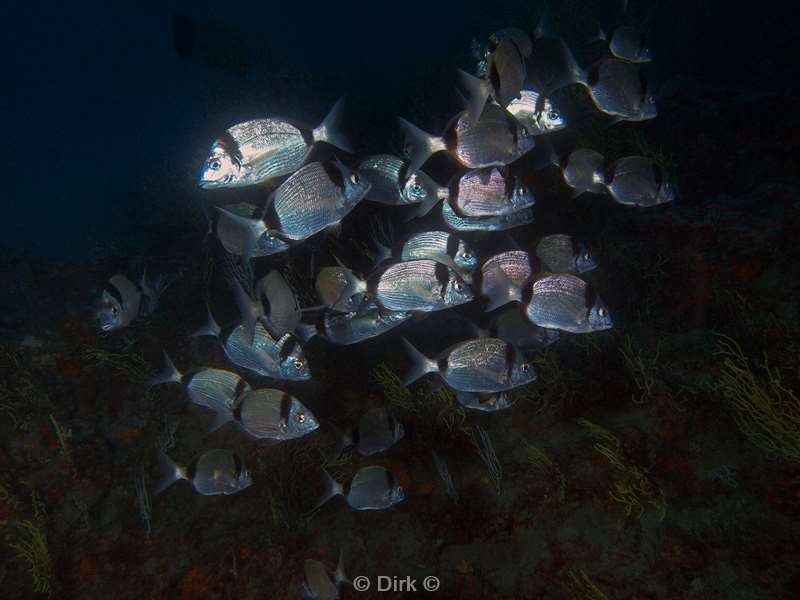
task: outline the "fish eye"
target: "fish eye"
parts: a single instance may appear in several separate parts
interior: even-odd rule
[[[115,306],[113,306],[112,305],[111,310],[112,315],[116,317],[119,313],[119,309]]]
[[[583,256],[584,260],[588,260],[590,259],[590,255],[587,251]]]
[[[518,191],[520,195],[525,195],[527,194],[527,190],[526,187],[522,186],[520,186]]]
[[[557,120],[560,116],[558,112],[556,111],[550,111],[548,115],[548,117],[552,120]]]
[[[362,301],[365,302],[369,301],[370,297],[369,293],[366,292],[362,294]]]
[[[304,363],[302,359],[295,359],[293,363],[295,368],[297,369],[301,369],[304,365]]]
[[[467,251],[462,254],[462,256],[464,260],[469,260],[472,258],[472,254],[471,253]]]
[[[520,368],[523,373],[527,373],[529,371],[530,367],[528,363],[522,363],[520,367]]]
[[[418,183],[414,183],[412,186],[412,191],[417,194],[421,193],[423,190],[422,186]]]
[[[211,160],[208,164],[208,165],[210,169],[215,171],[220,169],[221,168],[221,164],[220,160],[215,158]]]
[[[461,292],[463,289],[463,285],[460,281],[456,281],[453,286],[454,288],[457,292]]]
[[[598,309],[598,314],[600,317],[604,317],[606,315],[606,311],[605,308],[602,307]]]
[[[524,127],[520,127],[520,135],[523,137],[527,137],[529,134],[528,130]]]
[[[360,182],[360,178],[358,174],[356,173],[351,173],[350,177],[349,178],[350,182],[354,185],[356,185]]]
[[[306,417],[304,413],[303,412],[299,412],[296,418],[298,422],[302,424],[303,423],[306,421]]]

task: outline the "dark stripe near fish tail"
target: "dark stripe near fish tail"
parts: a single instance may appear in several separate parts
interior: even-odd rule
[[[435,275],[438,282],[440,286],[440,294],[443,299],[450,279],[450,271],[446,264],[435,262]]]
[[[396,480],[393,474],[387,468],[385,471],[386,475],[386,479],[387,487],[388,490],[393,490],[395,486],[396,482]]]
[[[458,139],[457,126],[459,119],[455,119],[451,126],[446,129],[443,135],[443,138],[447,151],[451,153],[455,153],[458,147]]]
[[[199,461],[199,457],[193,460],[186,468],[186,475],[188,480],[192,481],[195,479],[197,471],[197,466]]]
[[[585,289],[585,304],[587,309],[591,309],[595,305],[598,296],[595,287],[591,283],[587,283]]]
[[[640,94],[639,98],[643,105],[646,102],[648,94],[648,86],[647,81],[643,73],[639,72]]]
[[[109,282],[105,287],[104,290],[110,295],[123,307],[123,299],[121,291],[113,284]]]
[[[537,116],[544,111],[545,105],[545,98],[544,93],[538,93],[535,100],[534,107],[534,112]]]
[[[292,398],[290,394],[284,392],[281,397],[280,402],[280,419],[282,423],[288,423],[292,404]]]
[[[521,289],[521,306],[527,307],[532,300],[533,292],[533,284],[537,278],[534,274],[530,280],[524,283]]]
[[[660,190],[662,185],[664,181],[664,173],[662,168],[658,165],[656,163],[652,163],[652,170],[654,179],[656,186],[656,190]]]
[[[515,346],[513,344],[507,343],[506,346],[505,358],[506,376],[510,379],[513,371],[516,360],[517,354]]]
[[[446,254],[450,257],[454,259],[458,251],[460,239],[456,235],[448,234],[446,245]]]
[[[332,182],[340,189],[344,189],[345,187],[344,177],[339,166],[335,163],[328,161],[322,161],[321,163],[326,173]]]
[[[267,228],[271,230],[282,231],[282,224],[279,216],[275,208],[274,201],[268,200],[261,217],[262,221]]]
[[[241,402],[237,403],[232,412],[233,419],[238,422],[240,423],[241,421],[242,414],[242,410],[244,402]]]
[[[221,134],[217,141],[235,164],[240,167],[242,163],[243,157],[238,143],[229,131],[227,130]]]
[[[599,67],[602,62],[594,64],[590,67],[587,73],[587,83],[590,88],[594,87],[598,83],[599,79]]]
[[[602,173],[603,179],[603,184],[610,187],[614,181],[616,169],[616,163],[611,163],[607,162],[598,170]]]
[[[300,133],[307,148],[309,148],[314,145],[315,141],[314,138],[313,131],[305,129],[300,129]]]
[[[232,456],[234,463],[235,470],[235,474],[237,478],[240,476],[243,471],[243,464],[240,458],[237,454],[233,453]]]
[[[505,198],[509,199],[513,197],[514,192],[516,185],[516,176],[511,173],[507,170],[504,170],[503,174],[504,178],[504,194]]]
[[[490,60],[490,69],[488,74],[488,78],[491,84],[494,91],[496,92],[500,90],[501,83],[500,76],[495,63],[494,60]]]
[[[246,381],[245,380],[240,378],[235,388],[235,398],[237,398],[249,387]]]

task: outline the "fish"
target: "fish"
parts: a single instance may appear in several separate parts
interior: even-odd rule
[[[610,329],[613,325],[611,314],[593,286],[587,283],[575,275],[566,273],[554,273],[544,275],[532,282],[526,294],[529,298],[524,304],[524,314],[530,322],[542,327],[575,333],[586,333]]]
[[[332,498],[338,495],[344,496],[348,505],[355,510],[380,510],[389,508],[405,499],[405,493],[397,478],[388,470],[381,466],[369,466],[359,469],[351,481],[346,494],[342,485],[331,478],[329,474],[323,470],[325,480],[326,490],[324,494],[315,507],[320,507]]]
[[[464,173],[452,180],[449,187],[448,201],[453,209],[459,216],[468,217],[494,217],[514,213],[535,205],[534,195],[521,179],[510,173],[503,174],[496,168],[475,170]]]
[[[458,71],[462,84],[466,90],[469,98],[467,113],[467,118],[470,123],[476,123],[481,116],[486,105],[487,99],[492,98],[503,107],[519,96],[519,92],[524,83],[526,75],[526,58],[513,38],[506,36],[488,45],[488,53],[485,59],[486,64],[485,79],[478,78],[462,70]],[[527,45],[531,46],[530,38]]]
[[[101,295],[100,304],[96,312],[96,317],[99,323],[100,332],[110,332],[127,327],[139,316],[142,296],[141,290],[126,277],[121,274],[117,274],[110,278]]]
[[[512,41],[516,46],[523,58],[527,58],[531,56],[533,49],[533,44],[531,38],[524,30],[514,27],[507,27],[499,30],[490,35],[487,47],[488,52],[493,52],[503,41],[508,40]]]
[[[466,110],[453,117],[445,130],[443,136],[437,137],[420,129],[405,119],[397,118],[407,139],[407,152],[410,157],[408,173],[415,173],[433,154],[446,151],[451,158],[467,169],[475,169],[496,166],[503,166],[515,161],[532,149],[535,143],[534,136],[507,111],[497,104],[488,104],[478,120],[473,123],[468,118]]]
[[[431,312],[446,309],[470,302],[474,297],[472,289],[457,271],[453,263],[448,264],[427,259],[422,259],[395,263],[371,276],[366,282],[367,290],[375,303],[384,310],[397,311]],[[348,285],[342,296],[350,298],[356,290],[363,289],[365,282],[354,276],[350,270],[344,271],[348,279]]]
[[[405,261],[421,259],[437,260],[446,258],[450,260],[457,266],[461,273],[470,273],[477,268],[479,259],[474,250],[462,239],[450,233],[443,231],[426,231],[412,235],[404,244],[401,251],[401,260]]]
[[[483,412],[494,412],[511,408],[513,404],[510,399],[508,392],[504,391],[490,394],[479,394],[468,392],[456,391],[456,398],[459,403],[466,408]]]
[[[278,270],[271,271],[256,284],[256,293],[262,301],[264,308],[260,320],[273,338],[278,338],[294,330],[301,318],[302,312],[294,290],[286,281]]]
[[[325,565],[319,561],[312,559],[306,559],[304,562],[304,577],[303,586],[305,597],[309,600],[339,600],[339,587],[344,583],[353,584],[344,572],[343,552],[340,552],[338,564],[332,580]]]
[[[567,126],[567,118],[557,107],[554,102],[540,91],[533,89],[521,89],[519,98],[512,99],[505,107],[508,112],[529,131],[531,135],[538,136],[562,130]]]
[[[354,445],[361,456],[369,456],[386,451],[402,439],[405,435],[405,430],[402,424],[396,419],[391,410],[384,407],[377,407],[369,410],[363,414],[359,421],[358,426],[350,435],[338,432],[341,439],[339,452],[343,449]]]
[[[488,301],[486,308],[487,312],[495,309],[509,302],[521,302],[525,285],[534,274],[541,271],[541,265],[538,259],[521,250],[512,250],[495,255],[486,260],[481,267],[481,293]],[[497,275],[500,270],[503,275]]]
[[[301,345],[294,335],[287,334],[275,340],[260,322],[256,322],[252,342],[248,342],[248,337],[244,327],[241,323],[222,331],[208,308],[208,320],[205,326],[195,332],[194,336],[213,336],[220,339],[224,352],[230,361],[259,375],[276,379],[299,381],[309,380],[311,376],[307,361]]]
[[[498,338],[482,337],[453,345],[440,353],[436,359],[429,358],[422,354],[405,338],[400,338],[412,362],[412,368],[404,380],[404,385],[409,385],[426,374],[437,373],[449,387],[457,391],[481,393],[494,393],[515,388],[534,381],[537,377],[532,365],[527,361],[523,353],[512,345]]]
[[[164,476],[156,485],[154,495],[157,495],[177,481],[182,479],[190,482],[197,493],[208,496],[217,495],[231,495],[250,487],[254,481],[238,455],[228,449],[216,449],[203,452],[186,466],[178,465],[163,452],[158,452]]]
[[[374,155],[363,159],[358,165],[357,170],[371,184],[371,188],[365,199],[371,201],[388,205],[404,205],[417,204],[438,196],[441,188],[433,179],[422,171],[418,171],[409,174],[407,161],[392,155]]]
[[[442,217],[446,225],[455,231],[465,232],[478,231],[501,231],[529,224],[534,221],[534,215],[533,208],[527,208],[511,213],[497,216],[479,217],[466,217],[458,215],[449,202],[442,202]]]
[[[609,52],[615,57],[633,63],[647,63],[652,61],[653,57],[652,50],[647,41],[646,35],[638,28],[632,25],[619,26],[606,33],[599,24],[597,34],[591,41],[606,41]]]
[[[538,243],[535,250],[536,255],[541,262],[545,270],[553,272],[561,272],[578,274],[592,270],[597,267],[597,262],[586,247],[578,242],[571,236],[563,234],[553,234],[542,238]]]
[[[361,342],[378,336],[402,324],[412,317],[414,313],[407,311],[391,311],[381,310],[374,302],[361,307],[356,311],[345,313],[340,313],[333,311],[324,311],[316,324],[299,324],[296,329],[297,335],[305,342],[317,335],[336,345],[349,345]]]
[[[559,330],[544,328],[530,322],[525,316],[519,305],[514,305],[501,312],[494,320],[489,330],[489,336],[497,337],[525,351],[539,351],[549,346],[560,339]]]
[[[263,388],[247,391],[240,396],[233,412],[233,419],[242,429],[255,438],[282,441],[303,437],[319,428],[319,422],[313,413],[298,400],[286,392],[276,389]]]
[[[343,295],[348,285],[348,279],[343,266],[327,266],[320,269],[315,282],[315,290],[320,300],[323,304],[336,311],[348,313],[360,310],[362,306],[371,301],[371,297],[366,288],[366,282],[355,290],[352,295],[345,297]]]
[[[290,244],[268,231],[266,226],[260,218],[262,209],[249,203],[241,203],[218,208],[219,214],[216,224],[216,235],[226,251],[234,255],[252,258],[267,256],[286,251],[290,248]]]
[[[585,192],[606,193],[619,204],[631,206],[650,207],[674,201],[678,192],[664,168],[648,158],[640,156],[627,156],[608,164],[602,155],[592,150],[579,149],[570,154],[562,171],[566,183],[575,190],[577,196]]]
[[[615,117],[615,120],[634,121],[644,121],[657,117],[657,111],[655,95],[641,73],[637,65],[617,58],[604,58],[594,63],[588,70],[584,70],[578,65],[566,44],[559,40],[560,49],[566,65],[567,73],[562,81],[555,84],[550,91],[574,82],[586,88],[597,109],[606,114]]]
[[[345,99],[340,99],[335,104],[321,124],[312,130],[302,129],[283,119],[277,118],[256,119],[237,124],[229,128],[214,141],[200,173],[199,186],[203,189],[242,187],[256,185],[296,172],[305,163],[313,146],[319,142],[326,142],[349,153],[350,146],[345,137],[338,130]]]
[[[371,189],[370,182],[338,160],[334,162],[328,161],[312,162],[300,168],[275,190],[265,208],[262,222],[278,237],[285,240],[304,240],[321,231],[338,226],[342,220]]]
[[[195,370],[182,374],[175,366],[168,354],[164,351],[164,361],[165,365],[162,371],[147,382],[149,386],[167,383],[177,383],[185,385],[188,396],[193,403],[215,412],[215,418],[207,431],[211,432],[215,431],[233,419],[233,410],[239,398],[245,393],[251,390],[249,384],[237,374],[226,370],[207,367]]]

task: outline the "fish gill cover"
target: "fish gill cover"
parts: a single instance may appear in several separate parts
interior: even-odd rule
[[[417,63],[411,72],[384,73],[329,55],[317,57],[331,69],[286,68],[240,28],[178,12],[170,18],[171,50],[186,68],[230,84],[188,135],[169,145],[169,164],[192,179],[144,182],[150,202],[119,215],[124,230],[82,268],[30,266],[9,283],[23,298],[53,294],[73,308],[57,322],[37,315],[27,336],[0,346],[0,412],[3,430],[0,521],[7,551],[0,572],[5,597],[301,598],[378,597],[414,591],[442,598],[777,598],[798,591],[800,423],[796,249],[786,241],[800,233],[797,184],[764,184],[734,199],[697,200],[697,189],[725,192],[723,177],[706,170],[718,147],[709,134],[702,87],[655,93],[655,83],[674,57],[651,48],[653,6],[633,2],[601,11],[602,25],[576,1],[553,7],[479,8],[428,32],[450,52]],[[360,22],[337,13],[330,26],[346,23],[341,51],[358,36]],[[769,142],[753,134],[717,133],[766,151]],[[261,70],[270,72],[268,96],[248,89]],[[3,332],[17,317],[19,298],[3,310]],[[300,39],[283,52],[314,61]],[[784,176],[793,166],[770,155],[769,167]]]

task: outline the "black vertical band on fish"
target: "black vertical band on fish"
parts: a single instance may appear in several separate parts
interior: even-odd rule
[[[113,297],[120,305],[120,306],[124,306],[122,292],[114,285],[115,284],[108,282],[103,290]]]
[[[280,217],[277,213],[275,206],[271,199],[268,199],[262,214],[261,219],[267,229],[274,231],[280,231],[282,227]]]
[[[241,422],[242,414],[242,410],[244,402],[238,402],[235,406],[232,412],[233,419],[238,422]]]
[[[298,341],[293,336],[289,336],[284,343],[280,349],[279,353],[279,357],[281,361],[282,361],[292,354],[298,345]]]
[[[235,472],[237,479],[243,471],[244,467],[242,462],[239,456],[235,453],[233,453],[232,456],[234,463]]]
[[[598,295],[596,289],[592,283],[586,283],[585,290],[586,306],[589,310],[592,308],[597,300]]]
[[[653,179],[654,177],[656,192],[658,193],[661,189],[664,179],[664,173],[662,168],[654,162],[652,164]]]
[[[440,294],[443,299],[446,293],[447,287],[450,277],[450,270],[447,265],[436,261],[435,270],[435,276],[437,281],[440,285]]]
[[[446,253],[449,257],[454,258],[457,254],[459,246],[460,240],[456,235],[449,234],[447,238],[446,247]]]
[[[391,471],[387,469],[385,469],[387,488],[389,490],[393,490],[395,485],[395,478]]]
[[[499,72],[498,72],[496,63],[494,61],[490,61],[490,69],[488,74],[488,78],[493,90],[498,91],[501,89],[501,80]]]
[[[439,372],[442,373],[446,372],[448,369],[448,360],[446,356],[442,357],[437,360],[437,367]]]
[[[195,479],[197,472],[197,468],[200,457],[196,457],[186,468],[186,476],[190,481]]]
[[[309,148],[314,145],[316,141],[314,137],[313,131],[303,128],[299,128],[302,138],[307,148]]]
[[[249,384],[243,379],[245,378],[240,378],[237,383],[234,394],[234,399],[239,397],[245,390],[249,389]]]
[[[510,199],[513,197],[516,186],[516,176],[511,173],[508,169],[505,169],[503,174],[504,180],[504,193],[506,198]]]
[[[217,141],[230,158],[233,163],[238,167],[242,166],[243,156],[238,143],[229,131],[225,130],[219,137]]]
[[[505,362],[506,364],[506,376],[510,379],[512,375],[516,360],[516,349],[513,344],[508,343],[506,346]]]
[[[292,397],[289,393],[284,392],[281,397],[280,402],[280,418],[281,422],[285,424],[288,423],[291,409],[292,405]]]
[[[335,186],[343,190],[344,190],[345,186],[344,178],[342,173],[338,166],[334,163],[329,161],[322,161],[321,164],[326,174]]]
[[[460,184],[461,176],[457,177],[453,177],[448,183],[448,192],[447,197],[444,201],[449,201],[452,206],[456,205],[459,195],[460,188]]]
[[[457,120],[451,126],[447,128],[443,135],[444,143],[447,151],[453,155],[455,154],[458,148]]]

